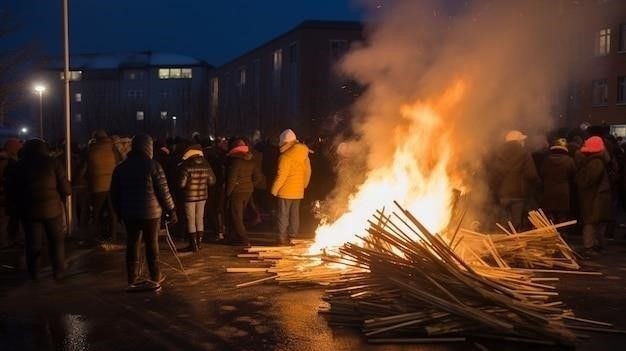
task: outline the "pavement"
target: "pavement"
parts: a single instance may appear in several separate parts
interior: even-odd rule
[[[358,330],[329,327],[323,317],[316,312],[324,290],[321,286],[284,286],[271,283],[236,289],[236,284],[264,277],[266,273],[225,273],[227,267],[251,265],[235,255],[241,251],[237,247],[215,244],[205,245],[200,253],[183,255],[182,260],[190,279],[175,270],[176,260],[166,244],[162,242],[160,256],[166,278],[162,292],[131,294],[125,292],[126,281],[123,246],[111,246],[106,250],[99,246],[85,246],[71,240],[67,242],[70,275],[60,283],[53,282],[49,268],[45,268],[40,281],[32,282],[27,280],[20,248],[0,250],[0,350],[286,350],[519,350],[562,350],[566,348],[472,340],[463,343],[411,345],[396,344],[378,345],[368,344]],[[626,244],[621,240],[612,241],[602,254],[589,261],[582,262],[584,270],[603,272],[602,276],[562,274],[558,286],[562,301],[572,308],[577,316],[612,323],[619,329],[626,329]],[[577,345],[576,350],[614,350],[626,342],[626,334],[588,333],[591,337]],[[253,244],[272,240],[272,234],[252,233]],[[569,238],[576,246],[578,237]]]

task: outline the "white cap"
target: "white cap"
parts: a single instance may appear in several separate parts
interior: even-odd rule
[[[516,130],[512,130],[508,132],[507,133],[505,137],[505,141],[522,141],[528,138],[527,137],[527,136],[521,133],[520,131]]]

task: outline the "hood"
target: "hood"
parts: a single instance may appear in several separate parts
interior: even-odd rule
[[[203,151],[196,148],[190,148],[183,154],[182,159],[182,160],[186,160],[194,156],[197,156],[204,157]]]
[[[35,138],[29,140],[25,142],[21,151],[24,158],[34,157],[41,156],[48,156],[48,148],[46,143],[43,139]]]
[[[139,134],[132,138],[131,146],[131,150],[135,153],[141,154],[151,159],[153,158],[153,140],[149,135],[145,134]]]

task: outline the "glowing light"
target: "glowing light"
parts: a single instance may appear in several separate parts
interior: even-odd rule
[[[445,116],[463,97],[464,87],[463,82],[458,82],[433,101],[418,101],[398,108],[403,122],[393,130],[395,150],[387,165],[369,171],[366,180],[350,198],[346,212],[331,224],[324,220],[316,230],[316,239],[310,250],[311,254],[323,249],[340,246],[347,242],[360,244],[361,240],[356,236],[364,236],[368,223],[375,211],[382,208],[393,209],[393,201],[398,201],[400,205],[409,210],[431,231],[437,233],[447,226],[451,215],[453,186],[449,169],[455,143],[446,137]]]

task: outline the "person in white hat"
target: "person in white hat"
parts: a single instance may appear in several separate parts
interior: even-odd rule
[[[291,129],[286,129],[280,134],[279,141],[280,155],[278,161],[278,167],[277,174],[271,188],[271,194],[278,198],[277,205],[277,223],[279,234],[279,244],[284,245],[289,245],[288,235],[292,236],[298,233],[299,227],[299,210],[300,202],[309,183],[311,174],[311,169],[309,157],[309,148],[304,144],[298,142],[296,135]]]
[[[491,165],[491,185],[494,190],[500,205],[505,215],[504,222],[510,221],[516,230],[521,230],[523,213],[526,208],[526,201],[534,190],[533,189],[541,184],[534,162],[530,153],[523,147],[527,136],[517,130],[511,130],[505,134],[505,142],[497,151]]]

